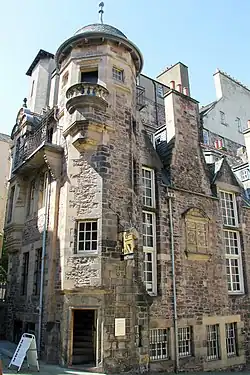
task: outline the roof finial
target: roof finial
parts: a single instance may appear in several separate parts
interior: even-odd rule
[[[104,9],[103,11],[104,3],[105,2],[101,2],[99,5],[100,9],[99,11],[100,17],[100,21],[103,25],[103,17]]]
[[[24,98],[23,101],[23,107],[26,108],[27,108],[27,98]]]

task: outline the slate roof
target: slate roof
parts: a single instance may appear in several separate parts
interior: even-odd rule
[[[7,142],[7,143],[11,143],[12,141],[11,142],[11,137],[8,135],[1,133],[0,134],[0,141]]]
[[[75,35],[87,33],[100,33],[112,35],[120,37],[127,39],[127,37],[118,29],[112,26],[107,24],[102,24],[99,23],[95,24],[91,24],[83,27],[78,30],[75,34]]]
[[[26,73],[26,75],[31,76],[34,69],[37,64],[41,59],[46,58],[54,58],[54,55],[44,50],[40,49],[40,50],[33,61]]]
[[[208,111],[214,107],[217,102],[218,101],[214,101],[204,106],[202,106],[199,110],[200,114],[205,115]]]
[[[175,145],[175,137],[173,137],[169,142],[165,141],[160,142],[156,147],[156,150],[165,168],[167,169],[169,168],[171,163],[173,150]]]

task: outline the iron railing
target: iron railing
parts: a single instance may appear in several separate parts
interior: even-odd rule
[[[16,152],[15,154],[14,163],[13,167],[15,168],[19,166],[23,162],[42,144],[46,142],[47,143],[52,143],[52,129],[49,129],[46,123],[41,125],[38,129],[34,131],[35,132],[30,134],[24,139],[24,143],[19,147],[17,146]]]
[[[145,88],[141,86],[137,86],[136,89],[136,102],[137,108],[139,111],[145,107]]]

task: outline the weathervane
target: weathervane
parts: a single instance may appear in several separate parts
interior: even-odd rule
[[[99,11],[100,17],[100,21],[103,25],[103,17],[104,9],[103,11],[104,3],[105,2],[101,2],[99,5],[100,9]]]

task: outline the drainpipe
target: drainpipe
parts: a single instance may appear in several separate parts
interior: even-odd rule
[[[46,243],[48,224],[48,218],[49,202],[50,190],[49,185],[50,179],[48,174],[47,178],[45,202],[44,226],[43,232],[42,243],[42,249],[41,270],[40,288],[39,301],[39,306],[38,311],[39,309],[38,326],[38,352],[40,356],[41,354],[41,342],[42,324],[43,302],[44,279],[45,263],[46,247]]]
[[[157,90],[156,83],[153,79],[154,90],[155,102],[155,106],[156,120],[157,126],[159,125],[158,110],[157,103],[158,105],[157,96]]]
[[[179,369],[179,362],[178,343],[178,329],[177,304],[176,289],[176,285],[175,264],[175,258],[174,239],[173,220],[172,201],[174,194],[169,192],[167,189],[169,208],[169,219],[170,223],[171,255],[172,276],[173,294],[173,303],[174,327],[175,349],[175,372],[178,373]]]

